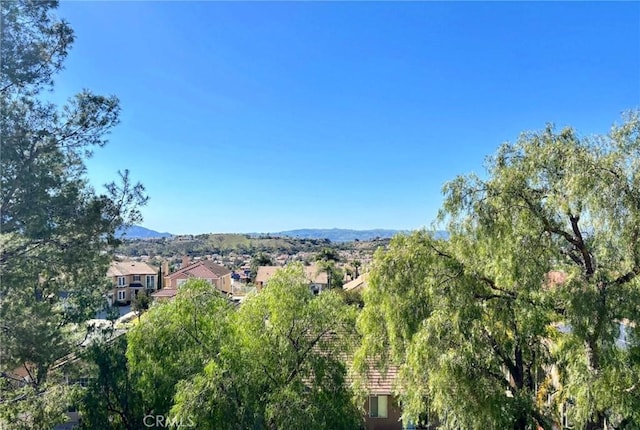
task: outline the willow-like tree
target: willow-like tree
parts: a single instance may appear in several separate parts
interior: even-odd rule
[[[291,265],[279,270],[260,293],[249,297],[234,314],[231,324],[232,336],[211,359],[198,375],[179,384],[172,413],[173,420],[192,419],[198,428],[241,429],[348,429],[359,428],[360,415],[346,377],[347,373],[345,359],[353,347],[355,309],[347,306],[335,292],[327,291],[316,297],[311,293],[302,265]]]
[[[133,379],[138,380],[136,389],[144,400],[144,408],[149,414],[167,416],[172,406],[177,384],[181,381],[190,379],[200,373],[209,360],[213,360],[230,340],[230,319],[234,308],[226,298],[205,281],[194,279],[183,284],[174,300],[154,305],[142,317],[140,323],[127,334],[128,342],[127,357]]]
[[[631,112],[605,136],[581,137],[570,127],[557,132],[551,125],[539,132],[522,134],[517,142],[504,144],[488,162],[486,180],[472,175],[457,178],[445,186],[445,202],[439,217],[450,233],[449,240],[436,240],[424,231],[393,239],[388,251],[377,251],[359,324],[365,338],[355,362],[365,369],[366,359],[375,358],[381,366],[400,366],[398,389],[406,418],[437,417],[444,428],[540,428],[551,429],[565,417],[579,428],[638,428],[640,421],[640,347],[637,324],[640,320],[640,125],[638,112]],[[627,337],[621,340],[621,326]]]
[[[141,219],[136,207],[145,202],[143,186],[131,183],[127,173],[121,175],[122,182],[109,184],[104,193],[98,193],[88,185],[84,162],[94,148],[103,146],[106,142],[105,136],[118,121],[119,107],[117,98],[96,95],[85,89],[60,108],[39,97],[43,91],[52,87],[55,74],[60,70],[73,40],[73,32],[69,25],[52,14],[58,2],[4,1],[0,3],[2,40],[0,75],[0,134],[2,145],[0,195],[0,270],[2,277],[0,288],[0,428],[48,429],[64,418],[66,385],[62,384],[56,373],[63,369],[64,357],[74,353],[83,336],[81,322],[93,316],[104,300],[103,295],[106,289],[105,275],[116,228]]]

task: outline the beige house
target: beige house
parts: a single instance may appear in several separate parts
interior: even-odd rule
[[[164,286],[163,290],[171,290],[175,291],[189,279],[203,279],[207,281],[217,289],[226,294],[232,294],[232,279],[231,277],[232,271],[225,267],[208,260],[202,260],[185,265],[177,271],[164,277]],[[168,291],[164,291],[164,296],[168,295]],[[159,292],[154,297],[161,293]]]
[[[324,289],[328,288],[328,282],[327,273],[320,270],[316,263],[309,266],[304,266],[305,274],[309,282],[310,287],[313,292],[317,294]],[[274,275],[277,270],[283,268],[280,266],[260,266],[258,269],[255,281],[256,286],[260,289],[264,287],[270,278]]]
[[[142,292],[154,292],[157,288],[157,279],[158,269],[143,262],[124,261],[122,262],[112,262],[107,272],[107,276],[113,281],[113,288],[107,295],[108,300],[111,305],[118,304],[128,304],[134,299],[136,295]]]

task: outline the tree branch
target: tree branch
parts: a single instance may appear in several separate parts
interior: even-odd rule
[[[575,245],[580,252],[583,260],[587,278],[591,278],[595,271],[593,264],[592,256],[587,249],[583,239],[583,237],[578,224],[580,217],[579,215],[575,216],[569,214],[569,218],[575,237]]]

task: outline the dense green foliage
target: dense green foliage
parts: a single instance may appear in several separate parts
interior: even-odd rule
[[[84,356],[85,361],[91,365],[86,371],[91,376],[85,389],[78,390],[77,402],[80,406],[80,411],[82,415],[82,429],[92,430],[97,429],[142,429],[145,423],[140,420],[144,416],[143,403],[143,395],[136,389],[137,380],[129,371],[129,365],[125,355],[127,344],[125,335],[114,338],[107,337],[108,341],[100,341],[90,345]]]
[[[474,176],[459,177],[445,186],[445,203],[440,215],[451,235],[448,241],[437,240],[423,232],[395,238],[387,252],[380,251],[376,256],[359,325],[365,337],[357,361],[362,368],[368,356],[374,358],[382,365],[400,365],[399,393],[404,403],[406,416],[416,419],[426,413],[437,416],[445,428],[550,428],[561,423],[563,413],[578,428],[633,428],[640,426],[640,341],[637,324],[640,320],[640,120],[634,111],[607,136],[579,137],[572,128],[556,132],[551,126],[540,132],[523,134],[515,144],[505,144],[489,162],[487,180]],[[627,331],[626,344],[620,338],[621,326]]]
[[[63,417],[68,389],[58,383],[64,357],[74,352],[83,335],[83,326],[78,324],[93,316],[102,303],[106,285],[105,274],[113,245],[115,230],[122,225],[141,220],[136,206],[145,202],[142,186],[131,183],[127,173],[122,174],[120,183],[110,183],[104,193],[99,194],[87,184],[84,161],[94,148],[106,144],[105,136],[118,121],[119,107],[117,98],[100,96],[85,89],[60,108],[38,97],[42,91],[51,87],[53,77],[60,68],[73,39],[71,27],[51,14],[57,2],[1,2],[2,54],[0,85],[0,134],[2,141],[0,203],[0,270],[3,274],[0,289],[0,357],[0,425],[4,428],[50,428]],[[16,371],[28,375],[27,383],[15,378]]]
[[[139,324],[128,333],[128,345],[127,356],[132,372],[138,380],[137,389],[144,398],[146,410],[159,414],[168,414],[173,402],[176,386],[179,381],[188,380],[201,371],[209,360],[215,356],[229,338],[230,322],[233,306],[204,280],[194,280],[184,284],[175,299],[170,302],[155,304],[142,318]]]
[[[248,297],[240,307],[233,306],[204,280],[193,280],[184,284],[173,301],[154,305],[128,335],[127,355],[130,379],[136,381],[135,391],[142,401],[145,414],[165,416],[172,421],[193,422],[197,428],[262,429],[317,428],[351,429],[359,427],[360,414],[346,380],[347,372],[345,358],[352,350],[354,343],[355,308],[346,305],[339,295],[329,291],[316,297],[311,293],[301,265],[293,265],[277,272],[260,294]]]
[[[238,309],[233,318],[233,336],[216,358],[211,360],[200,374],[193,379],[180,384],[172,413],[179,417],[194,417],[197,424],[204,428],[265,428],[269,429],[310,428],[352,429],[358,426],[359,414],[345,380],[346,372],[344,357],[352,346],[354,309],[346,306],[339,296],[329,292],[314,297],[310,290],[302,268],[296,265],[278,271],[261,293],[250,298]]]

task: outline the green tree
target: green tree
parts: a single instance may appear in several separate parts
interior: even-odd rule
[[[393,238],[388,252],[377,251],[359,324],[365,338],[355,361],[363,368],[367,357],[374,357],[382,365],[399,365],[405,415],[415,419],[426,412],[436,414],[445,428],[551,428],[567,405],[569,419],[581,429],[604,428],[605,419],[612,428],[636,428],[640,425],[639,342],[637,323],[640,316],[640,127],[638,112],[632,112],[606,136],[580,137],[570,127],[557,133],[551,125],[541,132],[523,134],[517,142],[503,145],[489,162],[487,180],[474,176],[459,177],[445,186],[445,203],[440,215],[451,235],[448,241],[436,240],[424,232]],[[627,344],[622,348],[619,341],[621,322],[626,322]]]
[[[82,419],[81,429],[122,429],[131,430],[144,428],[143,396],[136,388],[137,382],[129,371],[129,366],[125,354],[127,346],[126,336],[121,336],[105,340],[101,340],[90,345],[83,357],[85,361],[91,368],[89,381],[86,388],[82,389],[78,397]]]
[[[354,260],[352,263],[355,273],[355,278],[358,278],[360,274],[359,271],[359,270],[362,265],[362,263],[358,260]]]
[[[251,280],[254,281],[257,274],[259,266],[271,266],[274,264],[272,259],[269,255],[262,253],[264,252],[259,252],[251,261],[251,266],[250,264],[251,272]]]
[[[248,298],[234,315],[232,326],[234,330],[230,340],[206,366],[203,372],[191,380],[180,382],[172,414],[174,418],[189,417],[201,428],[312,429],[348,429],[359,428],[359,413],[346,382],[345,354],[351,350],[353,343],[354,309],[345,305],[339,296],[331,292],[314,297],[310,291],[302,266],[292,265],[278,271],[260,294]]]
[[[194,279],[183,284],[174,300],[154,305],[128,334],[127,357],[133,377],[137,380],[137,389],[144,400],[144,409],[153,415],[167,415],[173,403],[176,384],[181,381],[190,379],[203,370],[207,362],[215,357],[229,340],[229,320],[234,306],[206,281]]]
[[[338,262],[341,260],[339,255],[338,250],[330,247],[323,247],[318,253],[316,256],[316,261],[329,261]]]
[[[119,183],[108,184],[104,193],[99,194],[87,184],[84,161],[95,148],[106,144],[105,136],[118,121],[119,107],[117,98],[98,96],[85,89],[60,108],[39,98],[40,92],[51,87],[53,77],[61,68],[74,37],[70,25],[51,14],[58,2],[11,1],[1,3],[2,57],[0,84],[0,134],[2,142],[0,193],[0,270],[2,274],[0,310],[0,375],[3,380],[0,395],[0,427],[17,429],[20,424],[10,418],[17,409],[26,421],[38,416],[31,428],[49,428],[59,420],[66,405],[62,395],[70,391],[60,385],[55,371],[64,357],[75,352],[84,335],[78,324],[93,316],[102,305],[108,285],[105,276],[116,228],[141,220],[137,207],[146,201],[143,187],[130,181],[127,171],[122,173]],[[17,368],[29,374],[26,386],[10,377]],[[47,405],[59,405],[58,413],[41,413],[52,409]]]
[[[131,303],[132,307],[132,310],[138,313],[138,320],[140,320],[140,315],[147,310],[148,310],[151,304],[151,299],[148,292],[144,291],[145,292],[141,292],[137,293]]]
[[[338,267],[336,263],[340,262],[340,257],[337,249],[327,247],[323,247],[318,253],[315,258],[320,273],[325,272],[327,275],[328,288],[339,288],[343,285],[344,271]]]
[[[323,273],[323,272],[327,274],[327,281],[329,289],[336,288],[341,288],[343,284],[344,274],[343,270],[337,266],[335,260],[318,260],[316,264],[317,264],[318,268],[318,273]]]

